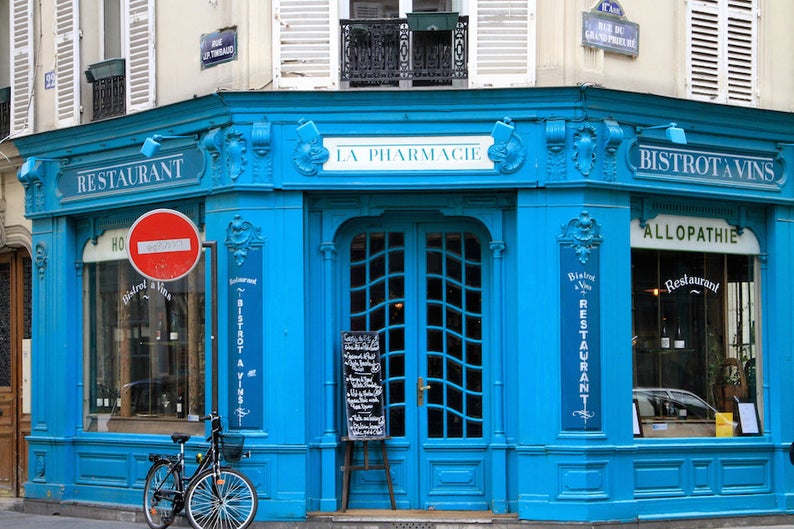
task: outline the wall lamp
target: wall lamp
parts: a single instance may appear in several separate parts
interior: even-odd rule
[[[25,161],[20,168],[18,172],[20,179],[25,180],[29,179],[31,177],[41,178],[41,162],[54,162],[61,163],[69,160],[62,158],[46,158],[33,156],[29,156]]]
[[[160,149],[162,141],[165,139],[192,138],[195,136],[183,135],[165,135],[155,134],[146,138],[140,150],[140,153],[147,157],[151,157],[158,153]]]
[[[637,127],[637,132],[639,133],[646,130],[657,129],[666,129],[666,136],[669,141],[676,144],[687,144],[686,132],[675,123],[672,122],[667,124],[654,126],[642,127]]]

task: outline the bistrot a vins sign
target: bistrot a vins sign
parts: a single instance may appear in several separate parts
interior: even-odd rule
[[[685,147],[675,147],[654,143],[636,142],[629,152],[629,161],[638,178],[654,179],[680,182],[738,187],[767,191],[778,191],[782,185],[783,169],[779,160],[775,156],[759,154],[738,154]]]

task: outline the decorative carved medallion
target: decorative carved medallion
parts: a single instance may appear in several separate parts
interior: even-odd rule
[[[293,154],[293,162],[297,170],[302,174],[308,176],[316,175],[323,163],[329,159],[329,152],[322,144],[322,137],[313,121],[307,121],[300,118],[297,130],[299,138]]]
[[[246,141],[241,131],[231,130],[225,135],[225,148],[227,172],[232,181],[236,180],[243,172],[247,163],[246,155],[247,149]]]
[[[488,150],[488,156],[495,163],[495,167],[497,171],[503,174],[512,174],[520,169],[524,162],[526,157],[526,150],[519,135],[515,134],[515,128],[510,118],[507,117],[502,121],[497,122],[492,130],[491,135],[494,139],[494,143]]]
[[[573,144],[573,160],[576,167],[585,177],[589,176],[595,164],[596,156],[597,137],[595,129],[588,123],[584,123],[574,135]]]
[[[603,240],[600,234],[600,227],[587,211],[583,211],[579,216],[570,220],[566,225],[562,225],[562,232],[559,238],[562,242],[567,242],[574,250],[582,264],[586,264],[589,259],[592,249],[600,244]]]
[[[245,261],[249,251],[255,246],[261,245],[265,240],[261,234],[261,228],[253,225],[251,222],[244,220],[239,215],[235,215],[233,221],[228,224],[227,231],[227,237],[225,242],[228,248],[232,249],[236,264],[240,267]]]

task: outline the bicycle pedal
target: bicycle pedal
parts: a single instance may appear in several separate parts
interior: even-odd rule
[[[218,479],[216,482],[216,484],[222,485],[225,484],[225,479]]]

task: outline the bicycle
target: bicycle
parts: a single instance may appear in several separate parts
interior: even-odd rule
[[[236,469],[221,465],[221,458],[230,463],[238,462],[243,456],[250,457],[250,453],[243,454],[244,437],[240,434],[223,434],[221,424],[221,418],[215,411],[199,420],[211,420],[211,434],[206,440],[211,443],[205,454],[199,453],[196,457],[199,466],[191,476],[185,477],[185,443],[191,438],[190,434],[176,432],[171,435],[172,442],[179,444],[180,453],[173,455],[150,454],[148,458],[153,464],[147,475],[144,487],[143,504],[147,524],[153,529],[164,529],[173,523],[175,516],[184,509],[191,526],[197,529],[245,529],[252,522],[258,508],[258,499],[255,488],[249,478]]]

